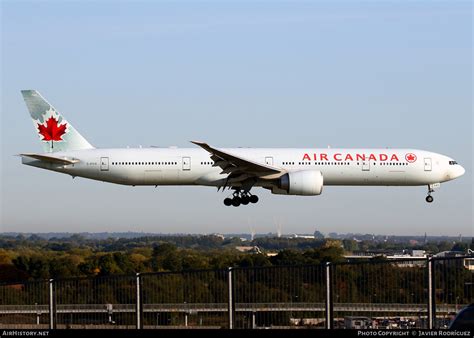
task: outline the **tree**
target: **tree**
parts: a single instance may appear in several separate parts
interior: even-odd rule
[[[12,264],[12,259],[8,251],[4,250],[5,249],[0,249],[0,264]]]
[[[120,252],[117,252],[113,253],[113,258],[118,267],[122,272],[122,273],[129,274],[135,273],[138,271],[135,271],[134,267],[129,255],[124,254]]]
[[[278,254],[270,259],[271,262],[275,265],[292,265],[305,264],[306,260],[304,256],[303,256],[301,252],[291,249],[284,249],[286,250],[281,250]]]
[[[119,268],[114,259],[112,255],[108,254],[101,256],[98,261],[98,267],[100,271],[99,274],[102,275],[109,275],[123,273],[123,271]]]
[[[343,243],[344,248],[346,251],[353,252],[359,250],[359,246],[357,242],[357,241],[350,239],[343,239],[342,243]]]
[[[458,242],[459,243],[455,243],[451,249],[451,251],[459,251],[466,252],[467,254],[468,244],[469,243]]]
[[[175,245],[168,243],[163,243],[158,245],[153,248],[152,256],[150,262],[151,267],[153,271],[159,271],[166,268],[164,266],[164,262],[167,257],[176,253],[177,249]],[[167,267],[172,267],[172,260],[168,259],[167,263]],[[167,269],[170,270],[172,269]]]
[[[54,258],[49,261],[49,277],[55,278],[72,277],[78,276],[80,273],[77,262],[74,258],[66,256],[67,257]]]
[[[315,249],[309,250],[304,252],[304,256],[308,259],[308,264],[319,264],[325,262],[335,262],[342,261],[344,252],[342,248],[338,246],[331,246],[325,247],[319,249]]]
[[[164,257],[162,264],[163,269],[170,271],[181,271],[183,267],[182,266],[182,260],[178,252],[174,251],[167,254]]]

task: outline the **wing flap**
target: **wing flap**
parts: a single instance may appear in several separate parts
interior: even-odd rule
[[[191,141],[192,143],[197,145],[209,152],[211,155],[211,159],[215,162],[214,165],[219,167],[223,169],[223,173],[232,173],[241,172],[244,174],[250,174],[254,176],[265,176],[271,174],[281,174],[284,172],[280,169],[275,167],[260,163],[255,162],[230,153],[214,148],[203,142]],[[228,169],[229,165],[233,167]]]

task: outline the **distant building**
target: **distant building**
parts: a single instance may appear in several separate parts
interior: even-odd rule
[[[348,258],[370,258],[378,256],[386,257],[387,259],[410,258],[426,258],[426,250],[372,250],[370,251],[355,251],[350,255],[345,256]]]
[[[273,257],[278,255],[278,252],[267,252],[266,255],[268,257]]]
[[[255,253],[261,254],[262,253],[259,247],[257,246],[237,246],[234,248],[240,252]]]
[[[298,238],[309,239],[313,239],[316,237],[313,235],[306,235],[294,234],[292,238]]]
[[[344,257],[349,260],[369,259],[373,259],[377,257],[382,257],[388,260],[403,259],[407,260],[395,262],[395,264],[400,267],[418,267],[423,265],[425,260],[427,256],[425,250],[413,250],[391,251],[390,250],[384,251],[379,251],[376,250],[368,252],[368,251],[363,252],[359,251],[354,252],[350,255],[345,255]]]
[[[424,250],[408,250],[408,251],[410,255],[410,256],[415,257],[426,257],[426,251]]]

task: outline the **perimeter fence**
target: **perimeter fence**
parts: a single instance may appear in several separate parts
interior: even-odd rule
[[[455,313],[465,306],[474,302],[474,256],[444,258],[380,260],[316,265],[255,267],[177,272],[145,273],[135,275],[58,279],[0,284],[0,328],[13,329],[56,328],[60,329],[89,328],[117,329],[122,328],[248,328],[326,328],[379,329],[446,328]]]

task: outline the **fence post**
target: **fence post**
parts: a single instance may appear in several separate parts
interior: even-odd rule
[[[141,289],[141,278],[140,273],[136,273],[136,329],[141,329],[143,328],[142,317],[142,310]]]
[[[436,312],[435,303],[435,289],[434,266],[434,261],[433,257],[429,257],[428,260],[428,266],[427,264],[428,272],[428,329],[434,329],[435,325]]]
[[[228,312],[229,316],[228,321],[229,319],[229,329],[233,329],[234,327],[234,309],[233,288],[233,278],[232,267],[228,267],[227,273],[228,285]]]
[[[49,279],[49,307],[48,305],[49,311],[49,328],[52,329],[56,329],[56,324],[55,311],[56,313],[55,304],[55,294],[54,281],[53,279]]]
[[[331,271],[331,266],[332,266],[330,262],[326,262],[325,269],[325,275],[326,283],[325,281],[326,289],[325,309],[326,329],[332,329],[333,327],[333,306],[332,291],[332,287],[331,282],[332,284]]]

